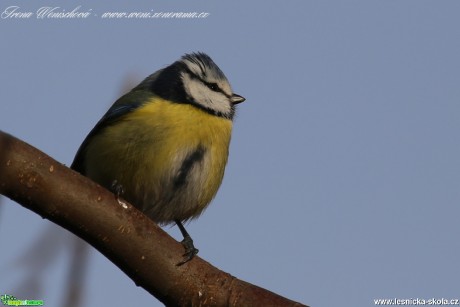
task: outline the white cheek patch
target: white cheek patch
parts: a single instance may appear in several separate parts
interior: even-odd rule
[[[227,115],[232,112],[231,103],[227,97],[222,93],[214,91],[210,89],[204,84],[201,81],[191,77],[187,73],[183,73],[182,76],[184,88],[186,92],[189,96],[193,98],[196,103],[202,105],[204,108]]]

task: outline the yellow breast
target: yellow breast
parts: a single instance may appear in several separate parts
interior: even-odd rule
[[[93,137],[87,148],[85,168],[88,176],[97,182],[109,188],[114,180],[121,184],[125,192],[122,196],[141,209],[157,222],[167,223],[175,219],[186,220],[198,216],[215,195],[222,181],[227,160],[232,126],[231,120],[215,116],[188,104],[171,103],[159,98],[153,98],[150,102],[128,114]],[[178,184],[178,177],[185,168],[184,166],[189,166],[184,177],[184,184]],[[200,147],[203,152],[202,156],[192,161]],[[189,165],[185,161],[195,162]]]

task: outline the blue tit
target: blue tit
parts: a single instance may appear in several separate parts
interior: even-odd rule
[[[154,221],[163,225],[176,222],[184,238],[182,242],[186,250],[182,264],[193,258],[198,251],[182,223],[199,216],[215,196],[222,181],[228,157],[232,126],[236,105],[246,99],[234,93],[225,75],[209,56],[203,53],[185,54],[181,59],[149,76],[129,92],[115,102],[91,131],[81,145],[71,166],[75,170],[110,190],[115,191]]]

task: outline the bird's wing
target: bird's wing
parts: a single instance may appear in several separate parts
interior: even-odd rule
[[[74,170],[83,174],[84,172],[85,152],[86,148],[92,137],[101,132],[104,128],[117,122],[130,113],[143,105],[153,97],[152,93],[147,91],[139,90],[134,90],[119,98],[104,115],[90,132],[85,139],[78,150],[71,167]]]

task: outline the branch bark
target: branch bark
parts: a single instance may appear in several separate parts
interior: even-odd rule
[[[182,260],[183,246],[172,238],[152,221],[128,203],[121,205],[111,193],[87,178],[75,172],[33,147],[7,134],[0,131],[0,193],[12,199],[27,208],[72,232],[89,243],[103,254],[131,278],[137,285],[142,287],[166,305],[175,306],[305,306],[264,289],[238,279],[220,270],[198,257],[181,266],[175,265]]]

